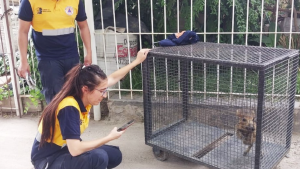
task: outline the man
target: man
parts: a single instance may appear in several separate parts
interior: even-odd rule
[[[92,63],[91,40],[88,25],[86,20],[87,18],[82,0],[22,0],[19,9],[19,25],[18,42],[20,54],[20,64],[18,70],[19,76],[25,78],[27,73],[30,73],[30,68],[27,59],[28,33],[31,25],[33,28],[32,33],[32,37],[35,48],[38,61],[38,68],[41,76],[41,80],[43,88],[42,93],[44,94],[47,104],[51,101],[55,94],[59,92],[64,82],[64,76],[73,66],[79,63],[79,56],[74,32],[75,24],[75,19],[77,22],[79,27],[82,40],[87,50],[87,54],[84,59],[84,65],[88,66]]]

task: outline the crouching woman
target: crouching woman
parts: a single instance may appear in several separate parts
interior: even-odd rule
[[[71,69],[66,76],[66,80],[61,90],[48,105],[43,112],[39,121],[38,132],[34,140],[31,155],[31,159],[35,169],[100,169],[113,168],[119,165],[122,160],[122,154],[118,147],[105,144],[120,137],[124,131],[118,132],[116,126],[106,137],[88,141],[81,141],[81,135],[88,126],[89,122],[89,113],[92,105],[98,105],[106,95],[107,88],[115,84],[129,72],[134,67],[144,61],[149,50],[144,48],[138,52],[136,60],[124,67],[116,71],[107,77],[103,71],[96,65],[84,66],[80,64]]]

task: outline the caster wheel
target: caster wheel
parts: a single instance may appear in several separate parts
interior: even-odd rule
[[[166,152],[153,147],[153,151],[154,155],[155,156],[157,160],[162,161],[164,161],[168,159],[169,155],[170,154]]]

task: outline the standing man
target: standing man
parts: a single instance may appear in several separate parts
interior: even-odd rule
[[[79,57],[76,40],[75,41],[76,36],[74,32],[75,26],[75,19],[77,22],[80,30],[80,34],[87,51],[87,54],[84,59],[84,65],[88,66],[92,63],[91,40],[90,33],[87,22],[87,18],[82,0],[21,0],[19,11],[19,21],[18,42],[20,54],[20,64],[18,70],[19,76],[25,78],[26,73],[30,73],[30,68],[27,59],[28,33],[31,25],[33,28],[32,33],[32,37],[35,48],[38,61],[38,68],[41,76],[41,80],[43,88],[42,92],[44,95],[47,103],[49,103],[55,95],[59,92],[63,85],[64,81],[64,77],[69,70],[75,65],[79,63]]]

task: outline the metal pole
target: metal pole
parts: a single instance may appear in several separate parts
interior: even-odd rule
[[[10,17],[8,17],[9,4],[8,0],[2,0],[1,7],[2,10],[3,8],[3,25],[4,33],[6,44],[8,57],[9,61],[11,76],[13,87],[14,100],[16,109],[16,114],[21,118],[23,114],[23,108],[21,102],[20,95],[20,91],[19,80],[14,69],[16,64],[15,57],[15,52],[14,47],[12,44],[12,40],[11,27]]]
[[[296,89],[298,66],[299,59],[298,55],[297,55],[290,59],[290,63],[292,67],[287,71],[291,72],[288,74],[292,75],[289,77],[289,86],[288,90],[289,96],[288,98],[289,102],[289,109],[287,129],[286,138],[286,148],[290,149],[291,144],[291,140],[293,128],[294,114],[295,97]]]
[[[142,71],[143,75],[143,94],[144,112],[144,119],[145,137],[145,143],[149,142],[148,141],[152,136],[152,125],[153,127],[152,120],[152,108],[151,99],[152,95],[151,88],[151,84],[150,79],[151,81],[150,74],[150,67],[149,63],[153,62],[153,58],[151,58],[151,54],[148,54],[148,56],[144,62],[143,63]]]
[[[257,109],[257,126],[256,133],[255,152],[255,169],[260,169],[261,165],[261,161],[262,155],[261,157],[262,141],[262,132],[264,127],[263,124],[263,116],[264,98],[265,80],[265,70],[259,70],[258,94]]]

